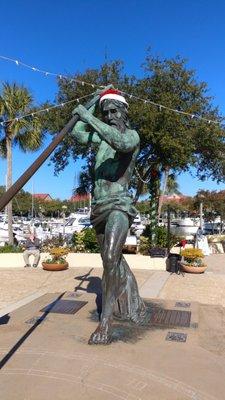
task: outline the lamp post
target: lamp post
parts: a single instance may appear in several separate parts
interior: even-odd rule
[[[203,229],[203,203],[204,195],[200,194],[201,195],[198,195],[200,203],[199,202],[199,207],[200,223],[200,228],[202,233]]]
[[[171,210],[169,204],[167,207],[167,248],[168,254],[170,253],[171,239],[171,230],[170,232],[171,226]]]
[[[202,232],[203,229],[203,202],[201,201],[199,206],[200,218],[200,228]]]
[[[63,238],[65,238],[65,213],[67,209],[67,207],[68,206],[64,205],[62,207],[63,213],[62,211],[63,219]]]

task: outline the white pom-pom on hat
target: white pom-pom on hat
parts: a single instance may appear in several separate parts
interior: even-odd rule
[[[116,100],[121,102],[127,105],[128,105],[127,101],[126,100],[121,94],[121,92],[115,89],[108,89],[101,94],[100,99],[100,103],[104,100],[109,99]]]

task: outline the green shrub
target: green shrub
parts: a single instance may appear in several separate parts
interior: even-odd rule
[[[95,253],[100,251],[100,249],[97,240],[96,234],[94,229],[92,228],[88,228],[84,229],[80,232],[75,232],[72,237],[72,242],[73,248],[75,252],[86,252]]]
[[[148,237],[142,236],[141,235],[139,241],[139,245],[138,249],[140,254],[145,255],[149,255],[149,250],[150,246],[149,245],[149,241]]]
[[[100,248],[98,243],[95,231],[93,228],[88,228],[83,230],[84,235],[83,240],[84,246],[86,251],[88,252],[95,253],[100,252]]]
[[[151,242],[151,226],[147,225],[141,237],[140,238],[140,247],[139,249],[141,253],[142,249],[145,251],[141,254],[148,254],[147,249],[149,250],[150,248],[154,247],[158,247],[167,248],[168,244],[168,232],[166,227],[164,226],[157,226],[155,230],[155,241],[154,246]],[[174,235],[170,234],[170,248],[174,246],[177,242],[179,242],[180,238]],[[145,239],[142,238],[144,237]]]
[[[73,248],[72,246],[72,251],[79,252],[83,252],[85,251],[84,238],[84,231],[80,231],[82,232],[76,232],[73,234],[71,242],[72,242]]]
[[[57,247],[61,247],[63,246],[65,242],[63,237],[60,233],[57,237],[53,237],[52,239],[47,239],[42,242],[41,247],[41,251],[44,252],[48,252],[49,248]]]
[[[7,245],[3,245],[5,246],[0,247],[0,253],[19,253],[23,252],[22,248],[19,246]]]

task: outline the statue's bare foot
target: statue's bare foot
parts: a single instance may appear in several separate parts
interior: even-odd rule
[[[111,322],[107,319],[103,319],[99,324],[97,328],[92,334],[89,339],[88,344],[100,344],[105,345],[110,343],[112,339],[111,332]]]

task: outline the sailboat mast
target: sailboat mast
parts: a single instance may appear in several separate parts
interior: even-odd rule
[[[34,184],[32,179],[32,197],[31,212],[31,217],[33,220],[34,216]]]

